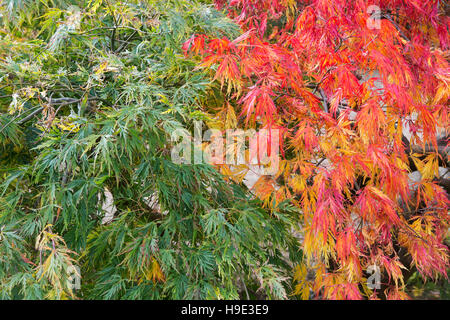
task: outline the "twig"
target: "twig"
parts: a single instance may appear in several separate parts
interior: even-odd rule
[[[106,0],[107,5],[113,19],[114,24],[114,28],[112,29],[111,38],[111,51],[115,52],[115,38],[118,25],[119,25],[114,14],[113,13],[111,6],[108,0]]]
[[[44,107],[39,107],[38,109],[34,111],[26,117],[22,119],[17,122],[18,124],[22,124],[33,118],[33,117],[44,109]]]
[[[384,13],[381,15],[393,24],[393,25],[399,32],[402,37],[409,42],[410,42],[409,38],[406,35],[401,29],[399,25],[391,18],[390,14],[386,13]]]
[[[324,103],[324,110],[327,114],[329,112],[328,107],[328,101],[325,93],[324,93],[323,89],[320,89],[319,91],[321,96]]]
[[[13,122],[19,118],[19,117],[23,115],[21,114],[18,115],[12,119],[7,123],[0,129],[0,133]],[[27,110],[27,112],[34,109],[34,108]]]
[[[137,33],[137,31],[134,31],[124,42],[116,51],[115,53],[120,53],[126,46],[129,42]]]

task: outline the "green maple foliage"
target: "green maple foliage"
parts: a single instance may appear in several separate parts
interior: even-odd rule
[[[291,291],[293,261],[299,261],[299,243],[291,234],[297,214],[295,207],[281,202],[275,210],[267,211],[243,186],[227,181],[210,165],[176,165],[171,160],[171,133],[178,129],[192,131],[194,121],[208,116],[201,111],[206,92],[214,87],[205,71],[196,69],[197,62],[184,58],[181,45],[194,33],[207,34],[212,37],[237,37],[239,30],[237,25],[209,4],[198,1],[171,0],[127,1],[103,0],[81,1],[16,1],[2,1],[0,28],[0,297],[4,299],[208,299],[251,297],[286,298]],[[72,279],[81,275],[81,288],[74,288]]]

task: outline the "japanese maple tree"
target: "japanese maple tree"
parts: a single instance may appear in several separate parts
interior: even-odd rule
[[[210,86],[209,76],[204,70],[195,70],[197,63],[183,56],[182,44],[193,33],[205,33],[211,36],[238,36],[239,27],[204,1],[178,0],[121,1],[117,0],[53,0],[33,1],[9,0],[0,4],[0,299],[225,299],[254,298],[287,299],[292,291],[292,261],[300,261],[298,240],[289,233],[295,224],[296,208],[287,203],[270,212],[242,186],[224,180],[214,167],[206,164],[178,165],[171,160],[172,133],[178,130],[189,131],[201,115],[201,104]]]
[[[400,0],[367,1],[321,0],[300,1],[290,0],[216,0],[217,9],[223,10],[240,25],[243,34],[235,39],[210,37],[200,34],[193,35],[184,45],[185,54],[202,60],[200,67],[209,68],[213,77],[221,84],[222,92],[215,95],[226,98],[212,100],[209,111],[218,120],[215,125],[224,130],[232,127],[277,129],[281,131],[282,159],[276,176],[262,176],[252,189],[261,198],[269,209],[284,200],[289,200],[301,210],[300,222],[303,229],[305,262],[297,267],[295,274],[297,282],[296,293],[308,298],[310,290],[327,299],[392,298],[406,298],[405,281],[414,269],[427,278],[447,277],[448,249],[445,240],[448,227],[448,181],[445,177],[448,160],[448,100],[450,95],[449,30],[448,4],[442,1]],[[381,288],[367,288],[368,270],[375,265],[382,271]],[[219,165],[220,170],[234,180],[243,181],[242,167]],[[316,272],[313,280],[307,277],[307,267]],[[411,179],[413,171],[420,172],[420,179]]]

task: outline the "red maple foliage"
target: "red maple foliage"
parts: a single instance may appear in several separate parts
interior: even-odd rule
[[[304,266],[298,266],[295,277],[298,282],[296,293],[307,296],[310,289],[328,299],[357,299],[365,297],[407,298],[404,285],[408,272],[416,268],[422,275],[434,278],[440,275],[447,277],[448,249],[444,242],[449,224],[448,195],[442,186],[439,168],[448,165],[448,140],[439,138],[449,132],[448,101],[450,94],[449,37],[450,19],[446,14],[445,2],[434,0],[381,0],[377,1],[315,0],[217,0],[216,4],[240,25],[243,34],[236,39],[211,39],[204,35],[195,35],[183,46],[186,54],[201,56],[202,66],[210,68],[222,86],[227,99],[224,109],[216,115],[228,114],[230,107],[241,115],[241,126],[255,128],[283,128],[283,157],[278,174],[272,177],[263,176],[254,187],[255,192],[269,206],[288,199],[302,210],[301,220],[304,233],[304,250],[309,266],[316,269],[316,278],[307,282]],[[373,265],[379,266],[384,274],[382,289],[373,291],[366,287],[367,269]],[[413,184],[408,173],[417,170],[421,173],[421,180]],[[233,171],[228,168],[224,171],[232,176]]]

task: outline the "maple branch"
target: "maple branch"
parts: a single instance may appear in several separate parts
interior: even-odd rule
[[[119,25],[113,12],[110,4],[108,0],[106,0],[106,3],[111,14],[113,19],[114,25],[113,30],[112,28],[111,39],[111,51],[115,52],[115,40],[116,32],[118,28],[118,24]]]
[[[438,179],[437,182],[439,185],[440,186],[446,191],[449,196],[450,194],[450,179],[447,179],[442,177]]]
[[[78,99],[72,98],[55,98],[57,99],[52,99],[48,100],[48,104],[50,105],[54,105],[58,106],[58,108],[54,115],[64,106],[65,106],[76,103],[81,102],[82,98]],[[44,109],[44,107],[42,106],[35,110],[30,114],[24,118],[19,120],[17,123],[20,125],[32,119],[33,117]],[[88,98],[88,100],[86,101],[101,100],[100,98],[96,97],[91,97],[93,98]],[[60,103],[57,101],[61,101]]]
[[[316,85],[312,93],[315,94],[315,93],[319,87],[323,82],[325,79],[325,78],[331,70],[335,69],[335,67],[332,67],[328,69],[322,77],[322,78]]]
[[[412,153],[418,154],[420,156],[425,156],[432,153],[439,153],[439,164],[450,168],[450,164],[448,158],[449,151],[450,151],[446,141],[448,140],[448,137],[446,136],[439,138],[437,142],[437,150],[433,145],[427,144],[423,147],[416,145],[411,146],[409,140],[403,134],[402,141],[404,145],[405,149],[405,153],[408,155],[409,165],[411,172],[417,171],[417,168],[411,156]]]
[[[326,159],[327,158],[322,158],[319,162],[314,165],[317,167],[319,167]]]
[[[448,167],[450,167],[450,164],[448,160],[449,147],[438,142],[437,146],[437,150],[435,147],[428,144],[423,147],[416,145],[411,146],[411,151],[420,155],[424,155],[434,153],[438,153],[443,163]]]
[[[324,103],[324,110],[327,114],[329,112],[328,105],[328,100],[325,93],[324,93],[323,89],[319,89],[320,94],[322,98],[322,100]]]
[[[34,111],[30,114],[24,118],[20,120],[16,123],[21,124],[22,124],[28,121],[33,118],[33,117],[44,109],[44,107],[40,107]]]
[[[403,38],[409,42],[410,42],[410,40],[403,31],[400,27],[391,17],[389,13],[385,12],[386,13],[382,13],[381,17],[384,18],[392,23],[392,24],[397,30]]]
[[[406,223],[405,225],[406,229],[411,232],[413,236],[421,240],[428,245],[431,246],[431,244],[418,233],[408,225]],[[401,232],[408,233],[403,230],[399,229],[399,232]]]
[[[121,41],[123,42],[121,46],[115,51],[115,53],[119,53],[130,43],[131,43],[130,41],[137,33],[136,29],[125,41]]]

